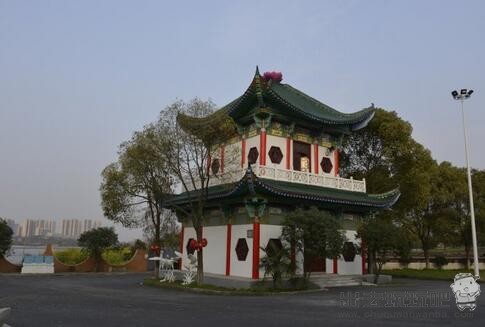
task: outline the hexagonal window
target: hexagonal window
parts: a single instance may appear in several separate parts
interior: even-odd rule
[[[239,261],[246,261],[246,260],[249,250],[247,243],[245,238],[239,238],[237,242],[235,250],[236,250],[236,254]]]
[[[195,249],[189,245],[192,241],[196,241],[192,238],[189,238],[187,242],[186,247],[187,254],[193,254],[195,253]]]
[[[213,174],[215,175],[219,172],[220,166],[220,160],[218,159],[213,159],[211,165],[211,169]]]
[[[276,239],[272,238],[274,239],[269,239],[269,240],[265,248],[265,251],[268,256],[269,257],[270,257],[278,253],[282,248],[282,243],[280,239]]]
[[[282,161],[283,157],[283,155],[279,147],[276,146],[272,146],[269,151],[268,153],[272,163],[274,163],[278,164]]]
[[[353,242],[345,242],[342,251],[342,255],[344,259],[347,262],[353,262],[356,255],[356,248]]]
[[[320,165],[322,169],[325,173],[330,173],[332,171],[333,165],[330,159],[326,157],[323,157],[321,161]]]
[[[254,164],[256,163],[259,156],[259,153],[257,148],[255,147],[253,147],[249,150],[248,155],[248,163],[250,164]]]

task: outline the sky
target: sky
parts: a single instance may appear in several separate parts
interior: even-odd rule
[[[0,1],[0,216],[20,221],[27,218],[42,219],[84,218],[105,220],[101,211],[99,189],[102,169],[117,158],[118,145],[146,124],[156,120],[161,109],[178,99],[188,100],[194,97],[213,100],[218,106],[223,106],[243,93],[251,81],[257,64],[262,72],[275,70],[283,72],[283,81],[343,112],[357,111],[374,103],[379,107],[397,111],[402,118],[412,123],[414,137],[432,151],[433,157],[439,161],[446,160],[460,166],[464,165],[464,145],[459,105],[449,94],[454,89],[471,88],[476,91],[465,104],[470,139],[471,163],[474,168],[485,169],[485,152],[480,144],[485,138],[485,44],[484,1],[126,1]],[[121,240],[127,240],[140,236],[140,232],[126,230],[118,226]]]

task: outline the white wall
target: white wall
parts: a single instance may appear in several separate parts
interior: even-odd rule
[[[346,262],[342,256],[338,259],[338,274],[346,275],[347,274],[362,274],[362,258],[358,253],[352,262]],[[346,230],[345,233],[346,241],[353,242],[355,246],[358,246],[359,244],[356,238],[356,231]]]
[[[224,148],[224,172],[240,171],[241,167],[241,157],[242,145],[240,139],[239,141],[231,144],[227,144]]]
[[[231,250],[231,268],[230,275],[235,276],[251,278],[252,276],[253,242],[253,238],[247,238],[247,231],[253,229],[253,224],[247,224],[243,225],[232,225]],[[247,243],[248,249],[248,254],[245,261],[239,261],[237,257],[236,250],[236,245],[239,238],[245,238]],[[225,255],[224,257],[224,263],[225,261]]]
[[[206,238],[208,243],[206,247],[203,249],[204,271],[210,273],[221,274],[225,274],[226,262],[227,225],[219,226],[203,227],[203,238]]]

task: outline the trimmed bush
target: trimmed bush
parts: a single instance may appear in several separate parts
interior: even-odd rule
[[[448,260],[446,257],[439,255],[438,255],[434,257],[433,262],[438,268],[438,269],[442,269],[443,266],[447,265],[449,261]]]

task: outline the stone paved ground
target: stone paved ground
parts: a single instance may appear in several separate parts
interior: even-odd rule
[[[147,275],[139,274],[123,274],[111,275],[86,274],[78,275],[25,276],[0,275],[0,307],[9,306],[13,308],[9,324],[15,327],[28,326],[187,326],[195,327],[204,326],[402,326],[485,326],[485,294],[478,298],[478,308],[472,313],[463,313],[457,310],[447,282],[433,281],[399,280],[393,285],[378,287],[354,287],[331,289],[325,292],[290,295],[264,296],[240,296],[206,295],[143,286],[139,284]],[[411,307],[403,307],[408,303],[412,303]],[[428,305],[423,304],[424,299]]]

